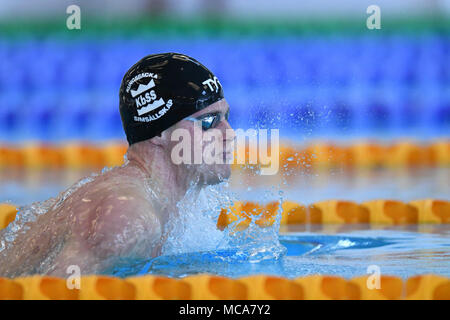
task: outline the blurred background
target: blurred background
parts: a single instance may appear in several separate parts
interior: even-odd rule
[[[80,145],[100,146],[120,144],[122,149],[108,149],[109,154],[122,151],[125,138],[118,110],[118,92],[122,76],[136,61],[148,54],[173,51],[193,56],[214,72],[220,80],[231,108],[230,123],[234,128],[279,128],[281,137],[291,152],[322,143],[326,147],[311,150],[306,161],[299,159],[304,170],[295,181],[287,177],[267,184],[281,186],[291,197],[307,202],[335,197],[359,200],[381,197],[409,200],[422,197],[449,198],[448,144],[450,129],[450,0],[371,1],[355,0],[336,1],[314,0],[299,1],[291,0],[139,0],[79,1],[51,0],[27,1],[5,0],[0,3],[0,200],[23,204],[54,196],[82,176],[98,170],[108,161],[88,167],[82,164],[96,155]],[[329,144],[350,148],[350,156],[340,149],[350,164],[362,160],[371,171],[356,177],[340,166],[328,167],[318,173],[308,166],[314,158],[336,159],[338,153]],[[39,163],[40,157],[56,155],[42,145],[54,146],[67,153],[62,155],[73,165],[55,170],[52,160]],[[80,7],[81,16],[80,29],[68,30],[66,8],[74,4]],[[365,10],[374,3],[381,9],[381,29],[367,29],[366,21],[371,14]],[[383,161],[365,159],[380,146],[384,150]],[[402,170],[379,170],[391,157]],[[251,180],[245,180],[244,196],[252,198]],[[402,155],[408,164],[422,165],[413,171],[403,168]],[[404,141],[413,142],[396,149],[385,149]],[[315,150],[326,150],[325,155],[317,155]],[[236,187],[245,178],[236,178]],[[360,141],[371,141],[362,147]]]

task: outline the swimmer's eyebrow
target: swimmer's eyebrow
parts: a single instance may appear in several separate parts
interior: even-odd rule
[[[218,109],[214,110],[213,110],[208,113],[222,113],[222,111]],[[225,114],[229,112],[230,108],[229,105],[224,113],[223,111],[223,114]]]
[[[222,113],[222,110],[218,109],[215,109],[211,110],[205,113],[198,116],[198,117],[202,117],[208,115],[210,115],[218,113]],[[223,113],[224,115],[228,113],[230,109],[230,107],[228,106],[226,111]]]

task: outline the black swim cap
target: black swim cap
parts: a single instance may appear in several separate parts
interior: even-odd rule
[[[211,71],[196,60],[186,55],[175,53],[163,53],[146,56],[129,69],[124,76],[120,88],[120,112],[124,129],[130,145],[154,137],[184,118],[224,98],[221,84]]]

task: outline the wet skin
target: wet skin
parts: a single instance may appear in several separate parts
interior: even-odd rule
[[[173,194],[183,196],[187,189],[187,183],[194,177],[199,177],[203,185],[218,183],[221,178],[228,178],[230,174],[230,166],[226,164],[201,165],[192,167],[182,165],[175,168],[169,161],[136,161],[131,160],[127,165],[113,169],[95,177],[93,181],[83,185],[58,205],[54,205],[45,213],[39,216],[35,222],[27,223],[30,229],[23,233],[18,234],[12,245],[4,255],[0,254],[0,276],[11,277],[38,273],[64,277],[68,277],[67,268],[71,265],[78,265],[82,274],[95,273],[110,267],[120,258],[151,258],[159,255],[163,241],[164,226],[171,215],[176,215],[176,197],[170,198]],[[221,100],[192,115],[197,116],[213,111],[218,111],[225,114],[229,107],[225,100]],[[164,207],[160,205],[148,190],[149,180],[158,182],[151,187],[169,200]],[[176,126],[193,130],[193,123],[181,120]],[[165,149],[165,153],[169,153],[173,143],[166,140],[161,143]],[[231,128],[224,119],[217,128],[224,131]],[[216,143],[226,143],[225,139]]]
[[[98,177],[92,182],[82,186],[71,195],[58,207],[53,207],[34,222],[28,224],[31,228],[25,233],[19,235],[15,240],[6,257],[0,260],[0,275],[4,276],[46,272],[52,275],[67,276],[66,270],[68,266],[75,265],[79,266],[83,274],[94,272],[107,266],[109,259],[123,257],[150,257],[158,254],[158,247],[161,234],[161,221],[153,209],[147,195],[143,192],[144,186],[139,174],[136,170],[125,168],[116,168]],[[39,270],[39,265],[44,262],[49,256],[51,267],[47,270]]]

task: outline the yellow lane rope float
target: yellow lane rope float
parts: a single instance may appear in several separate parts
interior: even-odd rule
[[[236,231],[245,230],[252,222],[261,227],[269,227],[275,223],[277,214],[281,209],[281,225],[312,224],[352,224],[395,225],[420,224],[445,224],[450,223],[450,202],[445,200],[429,199],[415,200],[407,203],[396,200],[382,199],[359,203],[343,200],[331,200],[316,202],[308,206],[292,201],[283,201],[281,208],[278,201],[270,202],[266,205],[248,201],[237,201],[230,207],[222,209],[217,222],[217,227],[223,231],[230,223]],[[0,230],[6,228],[15,218],[18,209],[13,204],[0,204]]]
[[[230,299],[257,300],[281,300],[285,299],[300,300],[415,300],[450,300],[450,278],[431,274],[414,276],[404,280],[396,276],[382,275],[376,282],[369,276],[363,276],[350,279],[327,275],[316,275],[300,277],[292,279],[265,275],[254,275],[236,279],[207,274],[198,274],[179,279],[150,275],[122,279],[114,277],[89,275],[80,277],[78,287],[68,285],[66,279],[44,276],[34,276],[12,279],[0,278],[0,300],[123,300],[226,300]]]
[[[444,139],[423,144],[406,140],[389,144],[362,141],[346,145],[339,145],[334,143],[318,142],[305,146],[301,146],[286,142],[282,142],[279,151],[279,159],[280,175],[287,171],[294,173],[299,170],[322,169],[336,167],[361,168],[384,167],[411,167],[422,166],[441,167],[450,165],[450,140]],[[85,168],[101,168],[105,166],[119,166],[123,164],[125,154],[128,146],[121,142],[112,141],[101,146],[80,142],[68,142],[63,145],[54,145],[38,142],[30,142],[20,145],[0,145],[0,168],[14,167],[31,169],[62,168],[78,169]],[[249,161],[249,154],[252,149],[248,145],[243,149],[237,150],[245,152],[245,163],[236,164],[238,158],[236,154],[233,169],[238,170],[248,169]]]

